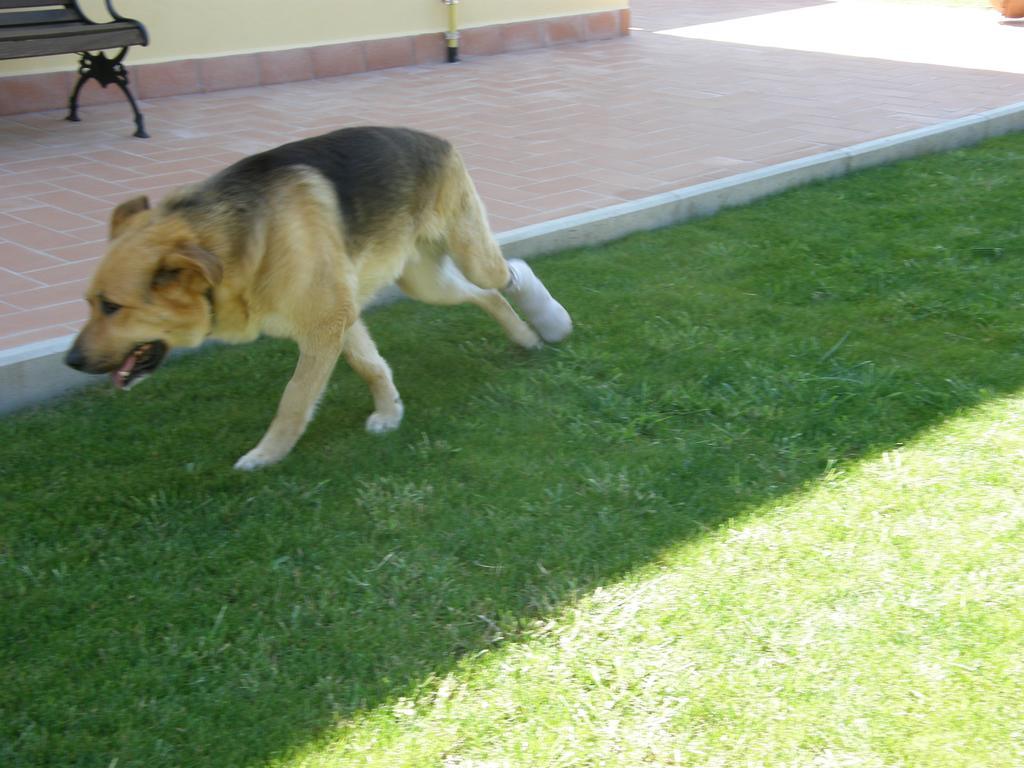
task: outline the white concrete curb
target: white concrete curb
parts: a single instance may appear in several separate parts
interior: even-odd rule
[[[1024,101],[1006,107],[826,153],[597,210],[500,233],[497,237],[506,258],[529,258],[566,249],[601,244],[640,231],[654,229],[710,215],[722,209],[742,205],[811,182],[838,177],[854,171],[927,154],[963,147],[1003,134],[1024,130]],[[69,336],[0,352],[0,414],[31,405],[99,380],[64,367],[62,359],[73,338]],[[387,303],[401,297],[396,289],[385,294],[376,304]]]

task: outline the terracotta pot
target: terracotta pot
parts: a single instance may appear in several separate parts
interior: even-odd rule
[[[992,6],[1001,12],[1006,18],[1024,18],[1024,0],[990,0]]]

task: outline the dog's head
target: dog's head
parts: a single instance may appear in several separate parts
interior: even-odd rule
[[[222,267],[218,259],[200,247],[195,231],[178,215],[155,215],[144,196],[119,205],[111,216],[109,247],[95,273],[86,295],[90,308],[89,319],[65,357],[65,364],[88,373],[111,373],[116,386],[126,389],[157,368],[171,348],[198,346],[210,332],[212,317],[211,291],[221,280]]]

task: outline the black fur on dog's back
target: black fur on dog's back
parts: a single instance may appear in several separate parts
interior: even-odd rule
[[[444,139],[410,129],[385,127],[353,127],[290,143],[246,158],[230,166],[173,204],[174,209],[184,212],[191,208],[202,208],[209,199],[232,200],[238,213],[257,210],[266,200],[264,193],[283,172],[298,166],[312,167],[332,184],[344,222],[347,236],[356,239],[373,230],[380,221],[401,213],[416,214],[409,206],[426,198],[422,186],[436,183],[452,152],[452,146]]]

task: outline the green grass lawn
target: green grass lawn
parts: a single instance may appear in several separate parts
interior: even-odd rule
[[[129,394],[102,387],[0,422],[0,766],[102,767],[357,766],[468,768],[559,766],[986,766],[1024,765],[1024,343],[1021,339],[1024,134],[971,149],[880,169],[802,189],[703,221],[539,260],[536,269],[576,318],[570,341],[532,354],[512,348],[481,312],[402,303],[374,312],[368,321],[406,399],[402,429],[383,437],[362,432],[370,397],[352,372],[341,366],[310,430],[282,465],[250,474],[230,469],[266,427],[296,357],[290,345],[270,341],[184,357]]]

